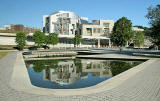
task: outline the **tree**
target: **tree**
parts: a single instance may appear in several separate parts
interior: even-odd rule
[[[59,40],[58,38],[58,34],[54,33],[50,33],[48,34],[50,35],[46,36],[46,44],[49,44],[54,45],[58,44]]]
[[[33,68],[35,72],[42,72],[43,69],[45,69],[45,63],[43,61],[39,60],[35,61],[33,63]]]
[[[27,38],[25,33],[21,32],[20,32],[16,34],[16,37],[15,42],[16,42],[19,49],[22,50],[23,50],[23,49],[26,44],[26,42]]]
[[[138,47],[139,47],[143,45],[144,45],[144,33],[139,31],[134,31],[134,45]]]
[[[82,38],[80,34],[76,34],[74,38],[74,46],[78,46],[81,42]]]
[[[76,69],[78,73],[82,72],[82,63],[80,59],[74,59],[74,63],[76,67]]]
[[[127,43],[127,42],[131,41],[131,39],[133,36],[132,29],[132,25],[131,21],[126,18],[127,17],[123,17],[121,18],[116,22],[115,22],[111,36],[111,41],[112,41],[114,45],[118,46],[122,46],[121,47],[126,45]]]
[[[36,43],[38,47],[41,47],[45,42],[45,34],[43,32],[39,31],[35,31],[35,32],[33,36],[33,40],[35,43],[35,45]]]
[[[150,36],[152,37],[153,41],[153,43],[157,44],[155,45],[160,45],[160,5],[155,6],[157,7],[149,7],[148,10],[148,14],[146,16],[149,20],[150,26],[151,24],[151,28],[150,31],[151,29]]]

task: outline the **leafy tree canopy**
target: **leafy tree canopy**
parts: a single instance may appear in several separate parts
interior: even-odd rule
[[[58,34],[54,33],[50,33],[48,34],[50,35],[46,36],[46,44],[49,44],[54,45],[58,44],[59,40],[58,38]]]
[[[41,47],[45,42],[45,34],[43,32],[39,31],[35,31],[35,32],[33,36],[33,40],[35,43],[35,45],[36,43],[38,47]]]
[[[130,41],[133,36],[132,29],[132,25],[131,21],[126,18],[127,17],[123,17],[121,18],[116,22],[115,22],[111,36],[111,41],[112,41],[114,45],[121,46],[125,46],[127,43],[127,41]]]
[[[76,34],[74,38],[74,45],[77,46],[81,43],[82,38],[80,34]]]
[[[149,7],[148,10],[148,14],[146,16],[149,20],[149,22],[151,26],[151,31],[149,35],[153,38],[153,42],[158,45],[160,45],[160,5],[155,6],[157,7]]]
[[[35,72],[41,72],[44,68],[45,70],[45,63],[41,61],[34,61],[33,64],[33,68]]]
[[[134,31],[134,45],[138,47],[145,45],[144,44],[144,33],[139,31]]]
[[[20,32],[16,34],[16,37],[15,42],[16,42],[19,49],[22,50],[23,50],[23,49],[26,44],[26,42],[27,38],[25,33],[21,32]]]

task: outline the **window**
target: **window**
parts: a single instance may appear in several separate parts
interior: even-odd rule
[[[50,18],[48,16],[46,19],[46,23],[49,23]]]
[[[104,34],[107,35],[109,34],[109,28],[105,28],[107,29],[104,29]]]
[[[61,14],[58,14],[55,16],[60,17],[69,17],[69,13],[65,13]]]
[[[92,33],[92,28],[86,28],[87,32],[87,35],[91,35]]]
[[[100,33],[101,32],[99,27],[98,29],[97,27],[97,33]]]
[[[95,33],[101,33],[101,28],[94,28],[93,31]]]
[[[71,29],[72,34],[74,34],[73,31],[73,29]]]
[[[93,32],[96,33],[96,28],[95,29],[94,27]]]
[[[103,23],[104,29],[110,28],[109,27],[109,23]]]
[[[72,24],[73,29],[75,29],[75,24]]]

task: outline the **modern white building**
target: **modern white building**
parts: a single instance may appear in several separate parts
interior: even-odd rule
[[[110,38],[109,38],[114,25],[114,21],[112,20],[93,20],[92,23],[85,24],[81,24],[81,34],[83,39],[82,44],[85,45],[91,46],[94,47],[110,47]]]
[[[58,43],[57,47],[74,47],[73,40],[76,34],[81,34],[82,38],[82,43],[81,41],[80,47],[101,47],[105,46],[109,47],[110,45],[110,41],[109,34],[110,34],[112,30],[114,25],[114,21],[112,20],[93,20],[92,23],[88,23],[88,18],[79,16],[73,12],[65,11],[58,11],[49,15],[44,15],[43,18],[43,32],[48,33],[57,33],[59,38],[59,45]]]
[[[46,33],[54,33],[54,32],[59,34],[59,36],[63,35],[66,36],[64,35],[69,36],[74,36],[76,32],[77,31],[79,26],[77,26],[81,23],[80,19],[82,19],[76,14],[72,12],[64,11],[60,11],[53,13],[49,15],[44,15],[43,18],[43,31]]]

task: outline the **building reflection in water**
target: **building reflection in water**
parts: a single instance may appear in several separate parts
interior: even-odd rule
[[[103,77],[112,76],[112,73],[110,67],[110,61],[102,60],[86,60],[80,59],[82,60],[77,59],[75,60],[69,60],[63,61],[59,61],[57,66],[56,68],[52,68],[46,67],[48,68],[43,69],[43,76],[44,80],[49,80],[56,83],[60,85],[68,85],[76,83],[78,80],[88,78],[88,73],[92,73],[92,76],[96,76]]]

